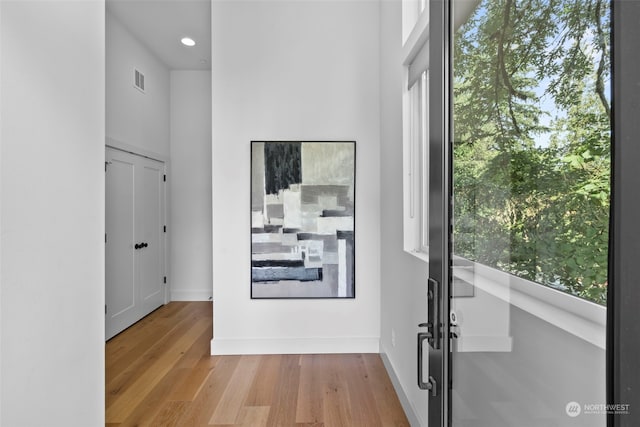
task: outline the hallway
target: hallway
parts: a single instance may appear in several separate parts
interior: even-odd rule
[[[375,354],[209,356],[209,348],[212,331],[211,302],[174,302],[162,307],[106,343],[106,426],[199,426],[207,425],[282,426],[405,426],[409,425],[379,356]]]

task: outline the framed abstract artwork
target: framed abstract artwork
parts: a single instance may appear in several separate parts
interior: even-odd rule
[[[355,170],[356,148],[355,142],[279,141],[251,141],[251,298],[355,298]]]

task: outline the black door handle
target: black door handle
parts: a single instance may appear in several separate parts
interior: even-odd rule
[[[141,248],[141,245],[140,245],[136,243],[134,246],[134,247],[136,250]]]
[[[417,334],[417,344],[418,348],[417,361],[417,371],[418,379],[417,377],[418,387],[422,390],[430,390],[433,397],[437,396],[437,389],[435,379],[431,376],[429,376],[427,382],[424,381],[423,370],[423,344],[425,340],[430,340],[433,338],[433,334],[430,332],[422,332]],[[421,327],[426,327],[430,325],[423,323],[418,326]]]

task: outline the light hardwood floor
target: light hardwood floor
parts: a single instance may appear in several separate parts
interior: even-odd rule
[[[209,349],[212,332],[212,304],[208,302],[172,302],[154,312],[108,342],[106,346],[106,426],[328,426],[405,426],[409,425],[378,354],[226,356],[209,356]]]

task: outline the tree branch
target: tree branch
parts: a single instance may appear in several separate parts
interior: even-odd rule
[[[600,59],[596,73],[596,82],[595,89],[609,119],[611,119],[611,111],[610,106],[604,92],[604,88],[603,75],[605,70],[606,60],[605,61],[607,46],[605,40],[601,22],[601,12],[602,0],[596,0],[595,14],[598,44],[601,51]]]
[[[510,116],[514,129],[519,136],[521,133],[513,107],[513,96],[523,100],[527,98],[526,94],[519,91],[515,90],[511,82],[510,76],[506,69],[504,49],[505,41],[505,33],[509,27],[511,9],[513,4],[513,0],[507,0],[504,8],[502,29],[499,31],[497,59],[498,59],[498,71],[502,78],[504,85],[507,89],[508,93],[508,103]]]

